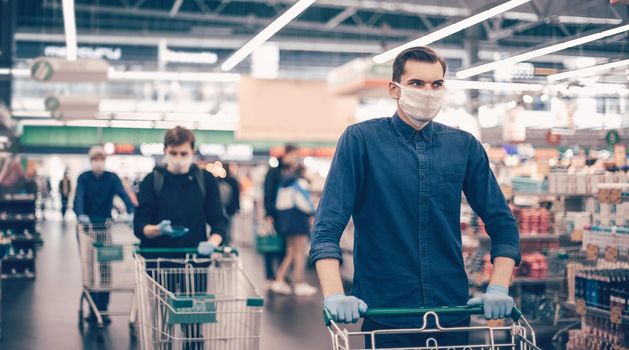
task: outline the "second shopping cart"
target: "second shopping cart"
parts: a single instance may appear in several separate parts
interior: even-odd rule
[[[141,249],[136,252],[137,297],[139,308],[138,320],[140,349],[206,349],[229,350],[259,350],[263,299],[243,270],[236,251],[228,248],[220,249],[210,257],[196,257],[196,249]],[[158,258],[164,256],[180,255],[178,258]]]

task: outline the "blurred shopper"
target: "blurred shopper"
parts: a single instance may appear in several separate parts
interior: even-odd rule
[[[283,175],[277,197],[276,208],[276,225],[280,233],[286,238],[286,254],[277,272],[275,281],[270,287],[273,292],[284,294],[289,294],[294,290],[294,294],[298,296],[313,296],[318,290],[304,281],[304,272],[306,260],[306,252],[308,240],[310,233],[310,221],[316,210],[310,198],[309,183],[305,176],[305,168],[301,165],[292,165]],[[285,281],[288,270],[293,265],[293,289]]]
[[[190,130],[178,126],[167,131],[164,138],[165,166],[156,166],[152,173],[148,174],[141,183],[138,197],[139,205],[137,209],[134,224],[135,235],[141,240],[141,246],[145,248],[197,248],[200,254],[209,255],[225,241],[227,218],[224,212],[217,181],[210,173],[198,167],[193,161],[195,137]],[[206,224],[211,226],[211,233],[208,237]],[[186,230],[174,230],[173,226],[181,226]]]
[[[470,134],[432,121],[442,106],[445,92],[444,79],[446,68],[445,60],[428,47],[414,47],[401,52],[393,62],[393,76],[389,86],[389,95],[397,101],[397,112],[390,118],[375,119],[349,126],[340,138],[316,216],[310,257],[318,272],[324,295],[324,306],[338,322],[355,322],[368,307],[381,308],[401,307],[406,308],[467,305],[483,305],[486,319],[509,317],[514,301],[507,293],[514,266],[520,261],[518,228],[490,167],[488,158],[480,142]],[[468,202],[484,222],[491,239],[491,260],[495,266],[486,293],[468,301],[469,291],[462,255],[460,225],[461,192],[465,193]],[[338,242],[351,215],[355,225],[353,296],[345,296],[339,270],[342,252]],[[388,318],[368,318],[362,324],[363,331],[421,327],[421,318]],[[413,347],[426,344],[426,336],[421,334],[388,334],[376,336],[376,346],[388,348]],[[439,346],[467,343],[467,333],[454,333],[438,337]],[[469,316],[440,316],[441,326],[469,326]],[[371,338],[365,337],[366,347],[371,348]]]
[[[277,195],[282,179],[282,172],[294,165],[298,164],[299,158],[299,148],[295,145],[289,144],[285,146],[284,155],[278,159],[278,166],[270,168],[265,178],[264,187],[264,206],[266,214],[265,220],[267,221],[267,225],[275,228],[276,232],[279,232],[276,219],[277,215],[276,204]],[[275,282],[275,265],[280,263],[283,259],[285,253],[268,253],[264,255],[265,263],[265,268],[266,278],[269,285]]]
[[[95,224],[102,224],[111,218],[114,196],[117,195],[124,201],[128,213],[131,217],[134,212],[134,207],[123,186],[119,177],[115,174],[111,172],[105,171],[105,164],[106,154],[102,146],[94,146],[90,148],[88,155],[91,163],[91,170],[85,172],[80,175],[77,181],[77,185],[73,208],[77,216],[79,223],[84,225]],[[106,311],[108,307],[110,296],[110,292],[92,292],[91,295],[99,311]],[[101,278],[105,281],[111,278],[111,272],[109,264],[101,264],[100,267]],[[96,323],[96,318],[91,309],[90,314],[86,320],[91,323]],[[111,322],[108,316],[103,316],[103,321],[107,324]],[[99,235],[97,239],[107,239]]]
[[[62,221],[65,221],[65,215],[67,210],[69,197],[71,193],[72,187],[72,183],[69,177],[68,171],[66,170],[63,177],[59,183],[59,190],[61,201],[61,207]]]
[[[221,178],[218,178],[218,182],[221,199],[225,209],[228,219],[226,238],[226,244],[231,241],[231,228],[233,223],[232,221],[235,214],[237,214],[240,209],[240,185],[238,180],[233,175],[232,169],[236,166],[232,164],[227,164],[225,167],[225,177]]]

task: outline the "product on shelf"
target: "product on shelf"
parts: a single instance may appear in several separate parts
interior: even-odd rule
[[[522,254],[522,258],[520,264],[516,270],[516,274],[519,276],[523,276],[533,278],[543,278],[547,277],[548,271],[548,265],[546,259],[544,255],[538,252],[533,252],[535,253]]]
[[[514,215],[519,226],[520,232],[523,234],[549,234],[553,233],[553,229],[549,212],[546,208],[516,208],[514,211]]]
[[[571,173],[551,172],[548,176],[548,188],[550,193],[557,194],[596,194],[600,183],[617,183],[621,184],[629,182],[628,179],[627,174],[623,172],[595,172],[588,171],[578,173]]]
[[[629,269],[601,269],[583,270],[576,273],[575,280],[575,300],[584,300],[586,305],[604,310],[610,310],[611,300],[610,302],[611,291],[614,289],[621,289],[629,284]]]
[[[585,318],[585,322],[582,326],[582,329],[569,331],[569,340],[567,346],[567,350],[621,350],[629,346],[629,327],[625,325],[620,325],[614,324],[608,319],[597,317],[589,316]]]

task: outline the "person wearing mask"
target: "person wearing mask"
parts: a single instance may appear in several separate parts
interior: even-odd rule
[[[74,201],[74,210],[77,216],[79,223],[83,225],[96,224],[102,224],[106,221],[111,218],[114,196],[117,195],[124,201],[128,213],[132,218],[134,211],[134,207],[123,186],[119,177],[115,174],[105,170],[105,164],[106,154],[102,146],[94,146],[90,148],[88,155],[91,163],[91,170],[84,172],[78,177],[77,184],[76,193]],[[109,304],[110,292],[91,292],[91,296],[95,304],[99,311],[106,312]],[[101,276],[110,276],[110,268],[109,264],[102,263],[100,267]],[[97,319],[92,309],[87,319],[88,323],[95,323]],[[103,320],[106,324],[110,323],[109,317],[104,315]],[[96,239],[108,239],[99,235]]]
[[[434,51],[426,47],[413,47],[401,52],[394,61],[392,80],[389,84],[389,94],[397,103],[397,112],[392,117],[371,120],[350,126],[340,138],[315,219],[310,257],[317,270],[324,296],[324,306],[338,322],[356,322],[368,308],[410,308],[466,305],[483,306],[485,319],[508,318],[515,302],[507,293],[514,267],[520,260],[518,229],[512,214],[490,167],[489,159],[480,142],[469,133],[432,121],[441,109],[446,92],[444,82],[447,62]],[[469,300],[468,280],[465,272],[461,246],[460,209],[462,191],[473,210],[483,219],[491,239],[491,257],[493,272],[485,293]],[[355,225],[354,261],[355,271],[351,296],[345,296],[339,270],[342,255],[339,240],[351,215]],[[426,334],[378,334],[375,338],[377,348],[415,347],[426,344]],[[367,318],[362,325],[363,331],[421,327],[422,318],[397,317],[393,318]],[[436,336],[440,346],[467,344],[465,332],[451,332],[446,336]],[[469,316],[444,315],[439,318],[443,326],[469,326]],[[372,346],[370,337],[365,337],[366,347]]]
[[[309,183],[305,176],[305,168],[299,164],[291,167],[285,171],[277,197],[276,208],[277,212],[276,219],[278,230],[284,237],[286,241],[286,254],[277,272],[275,281],[270,288],[273,292],[281,294],[289,294],[293,291],[296,296],[313,296],[318,290],[304,281],[304,275],[307,245],[310,234],[310,222],[315,210],[314,206],[310,198]],[[293,268],[293,288],[286,283],[285,279],[291,264]]]
[[[231,232],[232,220],[234,216],[240,209],[240,185],[237,179],[233,175],[233,170],[236,166],[232,164],[227,164],[225,167],[225,177],[222,178],[218,177],[218,182],[221,199],[225,209],[228,219],[227,242],[231,241]]]
[[[224,242],[227,228],[227,220],[221,200],[217,179],[208,172],[193,163],[195,136],[190,130],[178,126],[167,131],[164,138],[165,166],[158,166],[142,180],[138,197],[139,206],[136,211],[134,223],[134,233],[141,241],[141,248],[197,248],[199,254],[209,255]],[[174,230],[173,226],[181,226],[186,230]],[[209,223],[211,230],[209,235],[206,227]]]
[[[134,233],[141,240],[140,248],[195,248],[200,256],[209,256],[225,241],[228,220],[225,214],[216,177],[193,163],[195,139],[194,134],[188,129],[178,126],[167,131],[164,138],[165,165],[155,167],[152,173],[148,174],[140,184],[138,196],[139,205],[136,211],[134,226]],[[160,280],[161,276],[154,276],[164,287],[173,292],[190,293],[190,285],[183,280],[176,281],[171,279]],[[194,293],[204,293],[207,283],[207,273],[200,272],[195,274]],[[196,325],[184,327],[183,338],[197,339],[202,338],[202,326]],[[170,253],[142,253],[146,258],[183,258],[186,254]],[[204,344],[191,340],[188,342],[184,341],[184,349],[202,349]],[[207,267],[207,263],[198,263],[191,260],[190,265],[196,267]],[[170,333],[172,326],[164,325],[166,333]],[[207,225],[210,227],[209,235]]]
[[[62,221],[65,221],[65,215],[67,210],[69,197],[72,189],[72,184],[68,174],[68,171],[66,170],[62,179],[59,184],[59,191],[61,199],[61,207]]]
[[[265,178],[264,187],[264,199],[265,219],[267,226],[272,227],[279,233],[276,219],[277,217],[276,202],[278,190],[282,179],[282,172],[289,168],[298,164],[299,158],[299,149],[296,145],[290,144],[286,144],[284,151],[284,155],[278,159],[278,167],[270,167]],[[269,286],[273,284],[276,278],[275,273],[275,265],[280,263],[284,257],[284,253],[268,253],[264,255],[266,280]]]

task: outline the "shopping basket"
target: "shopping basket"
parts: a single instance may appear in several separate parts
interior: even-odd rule
[[[131,316],[130,325],[135,324],[135,298],[132,298],[131,310],[116,312],[98,310],[97,304],[93,297],[99,293],[133,293],[135,289],[135,267],[133,257],[133,253],[136,246],[136,240],[131,233],[127,223],[115,223],[110,220],[103,220],[103,222],[77,225],[77,236],[81,265],[82,292],[80,300],[79,317],[79,327],[83,328],[85,319],[84,308],[84,303],[87,302],[89,310],[95,315],[99,327],[104,327],[103,316]],[[117,231],[114,235],[113,229]]]
[[[205,349],[228,350],[259,350],[263,298],[243,271],[236,251],[228,248],[219,249],[210,257],[196,257],[196,249],[180,248],[178,249],[140,249],[136,251],[137,281],[137,296],[139,308],[138,324],[140,349]],[[155,256],[161,254],[168,255],[181,254],[182,258],[146,258],[142,256]]]
[[[483,315],[483,307],[458,306],[460,307],[419,308],[415,309],[397,308],[368,309],[363,318],[402,317],[422,317],[423,326],[419,328],[378,330],[365,332],[351,332],[337,324],[327,310],[324,310],[324,320],[332,339],[332,346],[334,350],[350,350],[365,349],[361,346],[367,336],[371,341],[371,349],[378,349],[378,336],[385,335],[399,334],[403,335],[420,334],[427,335],[425,344],[418,344],[411,348],[405,347],[404,350],[508,350],[541,350],[536,344],[535,332],[518,309],[514,308],[511,317],[513,321],[510,326],[496,326],[442,327],[439,321],[439,315]],[[468,341],[463,344],[456,344],[440,345],[436,339],[439,335],[464,332],[477,341]]]

